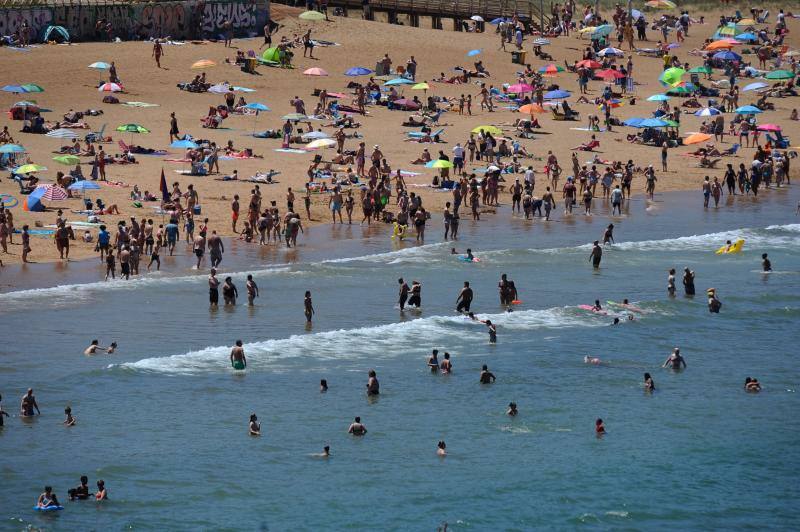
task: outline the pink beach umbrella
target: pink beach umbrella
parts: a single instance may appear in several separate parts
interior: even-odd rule
[[[779,125],[775,124],[765,124],[757,126],[759,127],[756,128],[761,131],[776,132],[781,131],[782,129]]]
[[[308,69],[303,72],[304,75],[313,76],[329,76],[328,72],[321,68],[317,67],[313,67]]]
[[[98,92],[120,92],[124,89],[121,86],[115,83],[104,83],[98,88]]]
[[[522,94],[528,92],[533,92],[534,88],[531,85],[522,83],[518,83],[512,85],[508,87],[508,92],[516,94]]]

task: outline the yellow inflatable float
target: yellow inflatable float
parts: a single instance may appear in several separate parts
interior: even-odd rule
[[[744,239],[739,239],[732,243],[730,241],[716,251],[716,254],[730,254],[737,253],[741,252],[745,241]]]

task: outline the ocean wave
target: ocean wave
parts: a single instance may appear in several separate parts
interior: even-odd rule
[[[421,346],[448,343],[452,345],[472,345],[488,338],[485,326],[462,315],[448,316],[434,316],[408,321],[361,328],[332,330],[310,334],[295,335],[285,338],[246,343],[245,348],[249,368],[264,369],[278,367],[282,360],[300,357],[322,360],[366,358],[371,360],[401,356],[409,352],[420,351]],[[481,314],[480,319],[489,319],[498,326],[498,332],[501,338],[504,330],[516,330],[555,329],[577,327],[597,327],[607,325],[607,319],[566,307],[539,310],[526,310],[509,313]],[[230,346],[213,346],[182,354],[160,357],[154,357],[108,367],[142,371],[185,374],[228,371]]]
[[[418,245],[420,246],[412,246],[392,251],[360,256],[331,259],[321,261],[320,264],[340,264],[361,262],[395,264],[419,262],[429,262],[432,260],[439,260],[443,257],[439,249],[451,244],[448,242],[441,242],[441,243]]]

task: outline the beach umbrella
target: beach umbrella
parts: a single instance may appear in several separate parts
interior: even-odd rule
[[[388,81],[384,84],[385,86],[406,85],[412,85],[415,83],[414,82],[406,78],[398,77],[400,78],[395,78]]]
[[[734,44],[727,40],[719,40],[708,44],[705,48],[705,50],[710,51],[714,51],[719,50],[728,49],[732,48]]]
[[[14,144],[7,144],[0,146],[0,153],[6,154],[15,153],[23,153],[26,151],[24,147],[20,145]]]
[[[551,43],[548,39],[540,37],[533,40],[532,43],[533,46],[543,46],[550,45]]]
[[[523,94],[526,92],[533,92],[534,87],[528,84],[522,83],[519,83],[508,86],[508,92],[516,94]]]
[[[700,66],[692,68],[687,72],[691,73],[699,73],[710,74],[714,71],[712,69],[706,66]]]
[[[739,20],[739,21],[734,24],[738,25],[743,26],[748,26],[755,25],[756,23],[755,19],[749,18],[744,18]]]
[[[758,130],[763,131],[774,132],[778,132],[782,130],[782,129],[779,125],[770,123],[768,124],[764,124],[757,127]]]
[[[270,111],[269,107],[261,103],[257,102],[253,102],[243,106],[243,108],[248,109],[259,111]]]
[[[438,159],[438,160],[429,161],[429,162],[425,164],[425,168],[453,168],[454,166],[452,162],[445,160]]]
[[[238,86],[233,86],[234,91],[242,92],[247,93],[251,93],[256,92],[256,89],[249,88]]]
[[[591,35],[607,36],[613,31],[614,27],[609,24],[602,24],[604,25],[597,26]]]
[[[230,92],[231,88],[228,84],[224,83],[219,83],[221,84],[216,84],[209,87],[208,92],[213,93],[220,94],[224,94]]]
[[[800,51],[796,50],[790,50],[781,55],[784,57],[795,57],[800,56]]]
[[[15,103],[12,107],[15,108],[32,108],[39,109],[39,105],[36,103],[37,102],[24,100],[25,101],[20,101]]]
[[[469,51],[468,51],[466,55],[469,57],[471,57],[479,55],[481,52],[482,54],[482,49],[474,49]]]
[[[75,139],[79,136],[74,132],[68,129],[61,128],[48,132],[46,135],[47,137],[63,139]]]
[[[103,62],[96,62],[89,65],[88,64],[88,68],[90,68],[100,70],[105,70],[110,68],[110,64]]]
[[[71,155],[62,155],[60,156],[53,157],[53,160],[62,164],[70,166],[80,164],[81,160],[77,156]]]
[[[583,28],[577,33],[583,34],[587,33],[594,32],[596,28],[595,26],[588,26]]]
[[[675,67],[665,69],[659,77],[659,81],[660,81],[662,85],[674,87],[678,85],[681,81],[682,76],[687,72],[684,69]]]
[[[288,114],[283,116],[282,119],[285,120],[293,121],[297,122],[309,119],[306,115],[299,113],[290,113]]]
[[[721,114],[721,112],[717,109],[712,107],[708,107],[699,110],[694,113],[695,116],[702,116],[700,117],[709,116],[715,116]]]
[[[632,118],[630,118],[623,121],[624,126],[634,127],[638,127],[638,125],[645,119],[641,118],[636,117]]]
[[[198,149],[199,145],[190,140],[174,140],[170,145],[170,147],[175,148],[184,148]]]
[[[399,99],[392,102],[393,107],[402,108],[406,110],[417,110],[420,108],[420,104],[410,99],[402,98],[404,99]]]
[[[70,190],[84,191],[89,190],[97,190],[101,189],[100,185],[94,182],[89,180],[82,180],[74,183],[67,187]]]
[[[317,67],[313,67],[308,69],[303,72],[304,75],[313,76],[329,76],[328,72],[321,68]]]
[[[190,68],[193,69],[203,69],[213,67],[217,65],[217,63],[211,60],[206,59],[202,59],[193,63]]]
[[[412,90],[428,90],[430,87],[427,82],[422,82],[416,84],[409,88]]]
[[[568,91],[562,90],[558,89],[560,90],[555,90],[547,92],[542,97],[547,100],[556,100],[569,98],[572,94]]]
[[[337,141],[333,139],[327,138],[318,139],[314,140],[306,145],[306,149],[328,148],[333,147],[337,145]]]
[[[767,79],[776,80],[787,79],[791,79],[795,76],[791,71],[783,70],[777,70],[768,73],[764,77]]]
[[[47,170],[47,168],[43,166],[36,164],[26,164],[12,170],[12,173],[20,175],[25,174],[38,172]]]
[[[481,133],[479,132],[488,133],[494,135],[501,135],[502,131],[498,127],[490,125],[483,125],[474,128],[470,131],[473,133]]]
[[[661,121],[665,122],[667,128],[668,127],[678,128],[680,125],[679,123],[673,120],[669,119],[664,119]]]
[[[748,105],[737,108],[735,111],[736,114],[759,114],[763,112],[762,110],[757,107],[751,105]]]
[[[564,68],[554,64],[549,64],[539,68],[538,71],[546,76],[551,76],[561,72],[564,72]]]
[[[374,71],[364,67],[353,67],[347,70],[344,74],[351,77],[364,76],[372,74]]]
[[[613,69],[607,69],[599,71],[594,74],[599,77],[607,80],[618,79],[625,77],[621,72]]]
[[[321,139],[330,138],[330,135],[322,131],[312,131],[304,134],[300,136],[304,139]]]
[[[642,128],[655,128],[666,127],[670,125],[668,122],[660,119],[652,118],[647,118],[638,123],[635,127]]]
[[[649,0],[644,4],[650,8],[659,9],[672,9],[676,8],[676,4],[670,0]]]
[[[712,135],[708,134],[700,133],[695,133],[690,135],[683,140],[683,145],[690,145],[705,142],[712,138]]]
[[[301,13],[298,18],[309,21],[318,21],[323,20],[327,17],[324,14],[317,11],[306,11]]]
[[[612,108],[617,108],[623,106],[624,104],[623,100],[619,99],[611,99],[606,101],[596,106],[601,109],[602,109],[603,105],[607,105],[611,107]]]
[[[528,104],[520,107],[518,110],[520,113],[527,114],[542,113],[546,112],[544,108],[537,104]]]
[[[477,15],[474,15],[469,18],[472,20],[478,22],[484,22],[484,20],[481,16]]]
[[[121,86],[115,83],[104,83],[98,87],[98,92],[119,92],[123,90]]]
[[[598,69],[602,68],[602,64],[596,61],[592,60],[581,60],[583,61],[579,61],[576,65],[578,67],[583,67],[591,69]]]
[[[762,82],[755,82],[747,85],[741,90],[745,92],[748,91],[756,90],[768,87],[769,85],[768,83]]]
[[[7,85],[2,88],[2,91],[16,93],[21,93],[28,92],[20,85]]]
[[[134,133],[148,133],[151,131],[138,124],[132,123],[124,124],[117,127],[115,131]]]
[[[632,8],[631,13],[630,13],[634,21],[644,17],[643,13],[640,11]]]
[[[22,86],[25,90],[25,92],[34,93],[40,92],[44,92],[44,88],[39,85],[31,83],[27,83],[29,84],[23,84]]]
[[[62,188],[56,185],[50,184],[36,186],[38,187],[36,188],[45,191],[41,194],[40,198],[44,200],[53,201],[58,201],[62,200],[67,199],[68,195],[66,191]]]
[[[670,97],[664,94],[656,94],[647,98],[647,101],[656,102],[670,101]]]
[[[743,33],[738,35],[734,37],[736,40],[743,41],[750,41],[754,42],[758,41],[758,37],[755,34],[747,32],[748,33]]]
[[[726,61],[739,61],[743,58],[739,55],[731,51],[721,51],[713,55],[713,58],[716,59]]]
[[[509,20],[505,18],[499,17],[500,18],[496,18],[490,21],[490,24],[494,25],[498,25],[503,22],[508,22]]]

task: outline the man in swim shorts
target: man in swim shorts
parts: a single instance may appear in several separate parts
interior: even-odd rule
[[[664,363],[662,367],[666,368],[670,368],[676,371],[687,367],[685,360],[680,353],[680,349],[676,347],[673,352]]]
[[[211,267],[218,267],[222,260],[222,255],[224,252],[224,245],[222,239],[217,234],[216,230],[214,230],[209,238],[207,243],[210,254]]]
[[[230,359],[232,367],[236,370],[244,370],[247,364],[245,354],[243,349],[241,340],[237,340],[234,347],[232,349],[230,355]]]
[[[216,269],[211,267],[210,273],[208,278],[209,292],[209,297],[210,305],[214,307],[218,306],[219,294],[219,290],[218,290],[220,282],[216,277]]]
[[[400,286],[399,291],[399,306],[401,311],[403,311],[405,307],[405,304],[408,298],[408,295],[410,290],[409,286],[405,283],[403,278],[399,278],[398,282]]]
[[[329,199],[329,207],[331,211],[332,215],[332,223],[335,224],[336,222],[336,218],[337,212],[339,217],[339,223],[342,224],[343,223],[342,218],[341,207],[342,209],[343,200],[340,189],[337,185]]]
[[[469,282],[465,281],[464,286],[460,292],[457,299],[457,304],[456,311],[462,313],[470,311],[470,308],[473,297],[473,292],[470,287]]]
[[[33,390],[29,388],[26,393],[21,400],[20,411],[21,416],[25,417],[29,417],[34,415],[34,408],[37,414],[41,414],[37,403],[35,398],[33,394]]]
[[[595,269],[598,269],[600,265],[603,251],[599,244],[599,241],[594,241],[593,246],[592,252],[591,252],[589,257],[592,262]]]
[[[768,258],[768,254],[763,252],[762,257],[762,271],[765,272],[771,272],[772,270],[771,262]]]
[[[488,370],[488,365],[484,364],[480,373],[479,380],[481,384],[486,384],[493,383],[496,379],[495,375]]]

